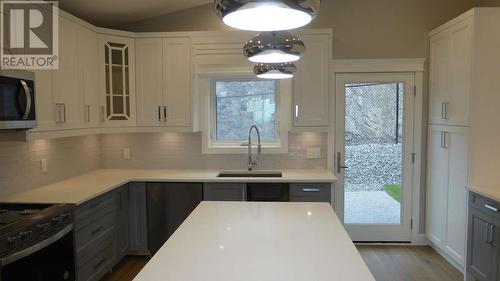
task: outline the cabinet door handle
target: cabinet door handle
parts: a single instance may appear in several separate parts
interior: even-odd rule
[[[447,149],[448,147],[448,132],[443,132],[443,148]]]
[[[62,113],[63,111],[62,117],[63,115],[62,123],[66,123],[66,108],[64,102],[62,105]]]
[[[299,106],[297,103],[295,106],[295,120],[298,120],[299,118]]]
[[[490,210],[494,212],[498,212],[498,208],[496,208],[486,203],[485,205],[484,203],[484,206],[485,208]]]
[[[494,239],[494,225],[489,223],[488,223],[485,225],[486,229],[486,243],[489,244],[493,245]]]
[[[495,230],[495,226],[492,224],[489,225],[490,240],[489,244],[494,245],[492,246],[496,246],[494,242],[495,242],[494,235]]]
[[[442,116],[441,116],[443,120],[447,120],[448,118],[448,107],[449,103],[447,102],[442,102]]]
[[[105,120],[105,108],[103,104],[101,107],[100,105],[100,116],[101,122],[104,122]]]
[[[162,115],[161,114],[162,106],[159,106],[158,109],[158,121],[161,122]]]
[[[168,119],[167,116],[167,106],[164,106],[164,120],[166,123]]]
[[[85,122],[88,123],[91,121],[90,118],[90,105],[86,105],[84,106],[85,108]]]
[[[56,103],[56,123],[60,124],[63,123],[64,123],[63,118],[63,116],[62,112],[63,104],[61,103]]]

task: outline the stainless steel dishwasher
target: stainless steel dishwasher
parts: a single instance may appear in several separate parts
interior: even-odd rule
[[[148,183],[146,186],[148,233],[148,249],[151,255],[154,255],[189,215],[198,205],[202,201],[203,191],[203,187],[201,183]]]

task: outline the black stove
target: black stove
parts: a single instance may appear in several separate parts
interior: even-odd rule
[[[74,261],[73,228],[74,204],[34,204],[0,203],[0,264],[1,280],[74,280]],[[58,259],[60,263],[53,263]]]
[[[46,236],[63,228],[68,225],[73,223],[73,210],[74,206],[69,204],[29,204],[7,203],[0,203],[0,257],[4,254],[9,252],[16,248],[21,247],[25,244],[40,237]]]

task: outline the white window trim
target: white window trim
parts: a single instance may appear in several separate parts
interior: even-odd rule
[[[226,80],[239,79],[247,79],[255,77],[251,67],[217,66],[197,66],[195,72],[197,81],[195,86],[200,98],[200,122],[202,134],[202,154],[248,154],[248,146],[241,146],[241,142],[228,142],[214,141],[215,133],[215,107],[213,91],[213,81],[216,79]],[[278,142],[262,142],[262,154],[283,154],[288,153],[288,132],[291,126],[289,117],[291,105],[292,83],[292,79],[278,80],[277,112],[276,116],[277,120],[277,133],[279,137]],[[257,140],[253,137],[252,142],[256,146]]]

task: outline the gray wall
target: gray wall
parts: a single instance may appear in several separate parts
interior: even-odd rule
[[[340,59],[357,58],[403,58],[428,57],[428,31],[475,6],[474,0],[327,0],[322,2],[320,16],[307,28],[332,28],[334,40],[334,58]],[[211,10],[213,5],[209,4],[143,21],[124,27],[125,29],[133,31],[192,31],[223,30],[227,29]],[[476,5],[489,5],[500,0],[483,1]]]

